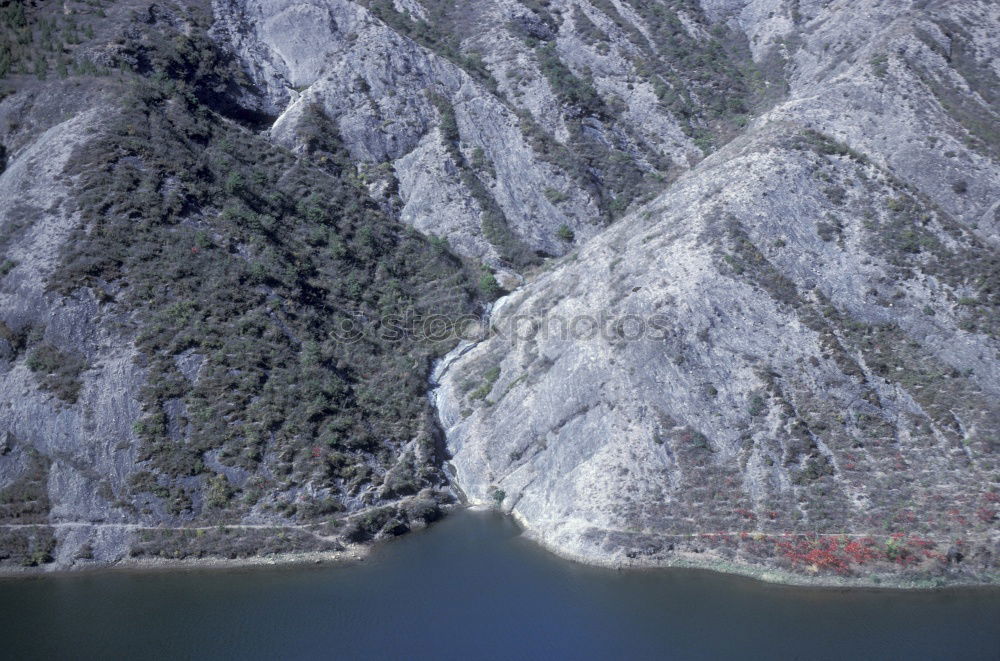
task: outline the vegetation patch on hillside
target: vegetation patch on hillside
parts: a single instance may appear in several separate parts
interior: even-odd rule
[[[142,443],[140,458],[168,492],[181,489],[172,501],[193,512],[204,498],[216,509],[251,507],[259,494],[289,493],[270,505],[290,515],[310,511],[294,504],[298,487],[309,483],[319,498],[335,498],[376,482],[407,440],[432,437],[425,390],[430,361],[452,345],[411,331],[428,317],[456,324],[477,305],[471,273],[457,257],[385,215],[370,199],[333,126],[317,107],[308,109],[303,153],[290,153],[223,115],[213,93],[220,81],[239,80],[234,62],[218,52],[200,29],[183,36],[157,21],[137,28],[125,43],[125,54],[141,63],[140,74],[127,77],[121,113],[109,119],[102,135],[74,157],[83,223],[67,247],[49,286],[67,294],[83,286],[100,293],[109,309],[131,316],[147,381],[141,393],[143,415],[134,428]],[[214,451],[221,463],[257,478],[223,490],[209,479],[206,454]],[[190,382],[178,368],[177,357],[186,351],[205,357],[197,378]],[[202,475],[200,493],[173,485],[174,480]],[[433,465],[420,472],[423,487],[441,480]]]
[[[37,377],[42,388],[51,392],[66,403],[72,404],[77,401],[82,383],[79,376],[87,367],[85,360],[77,354],[62,351],[49,344],[43,343],[34,348],[29,354],[26,361],[26,365]]]
[[[21,475],[7,486],[0,490],[0,523],[14,524],[41,523],[47,521],[50,507],[47,485],[51,460],[30,449],[26,458],[27,464]],[[4,548],[0,543],[0,551]]]
[[[114,4],[114,0],[67,0],[63,3],[50,0],[41,2],[9,2],[0,7],[0,80],[15,75],[32,76],[42,81],[53,75],[64,79],[71,75],[90,75],[103,72],[104,68],[89,58],[77,52],[79,46],[95,38],[95,29],[106,15],[104,10]]]

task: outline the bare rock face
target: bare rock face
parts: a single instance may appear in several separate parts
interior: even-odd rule
[[[257,83],[267,91],[270,112],[278,117],[270,134],[289,147],[301,143],[307,108],[320,108],[333,120],[355,159],[371,166],[373,188],[398,188],[401,219],[423,232],[447,238],[461,254],[482,259],[494,267],[524,268],[538,256],[562,255],[570,248],[566,235],[585,241],[637,201],[646,200],[746,123],[747,116],[780,96],[782,73],[744,69],[750,54],[742,31],[721,21],[710,23],[710,13],[694,3],[584,3],[555,1],[543,5],[507,0],[473,3],[320,0],[216,0],[216,38],[231,44]]]
[[[555,233],[564,224],[586,238],[598,230],[590,220],[596,213],[594,201],[575,188],[567,173],[541,160],[522,133],[516,113],[460,67],[395,32],[358,4],[341,0],[291,1],[284,2],[233,2],[216,4],[227,34],[270,92],[274,109],[281,113],[270,132],[277,140],[294,146],[300,133],[304,107],[318,106],[333,119],[356,161],[384,168],[398,181],[401,219],[423,232],[448,239],[461,253],[497,263],[517,260],[483,230],[481,218],[491,205],[497,207],[503,229],[533,252],[561,254],[566,248]],[[566,191],[557,207],[543,194],[547,189]]]
[[[0,223],[7,231],[5,276],[0,296],[0,333],[10,350],[0,371],[0,425],[4,439],[0,453],[0,473],[4,479],[3,526],[22,523],[41,524],[53,520],[124,522],[125,513],[107,508],[115,493],[124,491],[136,454],[127,442],[139,410],[136,393],[142,381],[141,371],[134,363],[135,349],[115,332],[94,322],[98,304],[90,294],[60,300],[54,306],[44,287],[60,260],[60,252],[79,220],[71,200],[73,182],[63,174],[72,153],[91,138],[106,108],[84,111],[43,131],[12,160],[0,180]],[[40,528],[31,532],[31,537],[64,540],[69,530]],[[39,388],[38,372],[47,372]],[[45,544],[37,539],[31,542],[40,548]],[[11,536],[4,537],[8,553]]]
[[[916,534],[938,563],[956,535],[977,549],[976,575],[995,573],[1000,407],[1000,338],[997,323],[996,135],[980,132],[998,117],[993,88],[973,81],[996,80],[998,43],[977,26],[997,25],[997,9],[986,3],[961,3],[867,4],[863,9],[803,5],[796,20],[774,18],[781,3],[705,3],[708,15],[740,25],[759,59],[770,44],[783,43],[790,73],[788,98],[753,122],[746,132],[681,177],[669,190],[496,304],[490,337],[442,362],[436,399],[451,451],[454,478],[472,502],[495,505],[513,513],[539,541],[567,556],[603,564],[666,564],[700,558],[848,573],[886,558],[847,553],[827,536],[844,534],[894,548]],[[964,111],[948,100],[966,97]]]

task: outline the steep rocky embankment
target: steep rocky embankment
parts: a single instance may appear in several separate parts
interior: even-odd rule
[[[733,564],[828,574],[951,575],[982,581],[997,577],[1000,425],[1000,278],[997,145],[998,9],[989,3],[869,3],[845,12],[842,3],[802,3],[792,18],[776,3],[730,3],[715,15],[744,29],[757,55],[767,43],[785,43],[788,98],[752,122],[744,133],[692,169],[655,201],[630,215],[495,306],[490,336],[443,369],[438,400],[457,482],[474,502],[491,503],[513,513],[539,541],[570,557],[605,564]]]
[[[406,531],[436,518],[456,486],[472,500],[509,510],[541,541],[563,554],[598,563],[730,562],[825,574],[921,573],[991,581],[997,557],[1000,243],[999,9],[991,2],[776,0],[213,0],[37,0],[0,7],[0,568],[83,567],[150,558],[236,557],[334,549]],[[439,361],[492,300],[512,290],[491,311],[492,332]],[[437,360],[437,413],[427,404],[427,377]]]

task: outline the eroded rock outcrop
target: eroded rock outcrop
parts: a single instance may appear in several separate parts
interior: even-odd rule
[[[768,40],[789,42],[789,99],[755,121],[748,131],[686,174],[655,202],[637,211],[495,306],[490,337],[442,365],[437,400],[453,457],[454,478],[473,502],[498,505],[517,516],[538,540],[566,555],[591,562],[657,564],[701,557],[850,573],[874,558],[847,555],[809,556],[799,545],[812,534],[870,536],[878,549],[913,535],[927,537],[919,563],[940,566],[951,541],[960,537],[977,549],[973,575],[995,574],[1000,373],[998,367],[995,138],[977,133],[998,111],[988,86],[974,91],[976,79],[996,80],[997,43],[971,26],[997,23],[995,7],[971,3],[917,3],[906,12],[876,2],[859,14],[819,7],[777,24],[753,4],[714,8],[716,16],[740,23],[759,53]],[[847,55],[836,50],[833,33],[855,20],[864,22],[865,43]],[[949,105],[947,92],[968,94],[968,114]],[[965,40],[947,55],[931,34]],[[812,551],[826,544],[821,537],[804,544]]]

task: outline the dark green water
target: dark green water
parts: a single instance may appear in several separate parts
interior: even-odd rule
[[[362,565],[186,573],[111,573],[0,582],[0,656],[7,658],[128,659],[182,658],[486,659],[1000,659],[1000,591],[891,592],[815,590],[764,585],[752,581],[695,571],[620,572],[584,567],[555,558],[520,537],[512,522],[490,513],[461,512],[426,531],[384,546]]]

